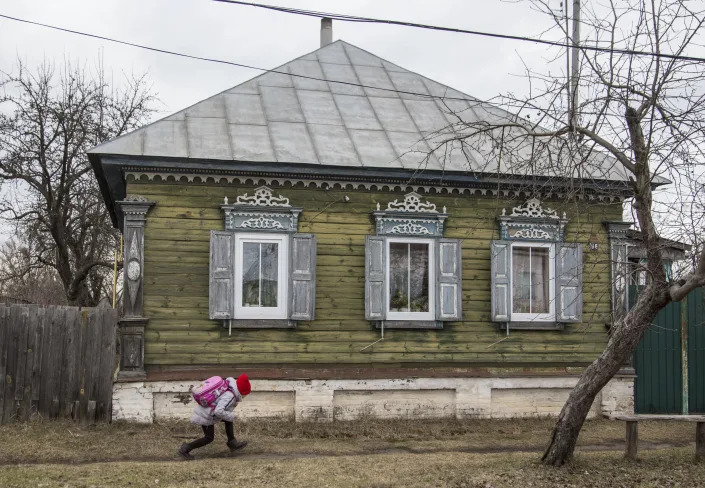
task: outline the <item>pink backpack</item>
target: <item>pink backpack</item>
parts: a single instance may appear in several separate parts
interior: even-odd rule
[[[224,393],[229,390],[232,391],[232,390],[227,380],[218,376],[214,376],[209,378],[192,390],[192,394],[195,401],[204,408],[215,408],[216,400]]]

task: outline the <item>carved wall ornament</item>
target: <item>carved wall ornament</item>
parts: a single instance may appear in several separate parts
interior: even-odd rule
[[[559,242],[563,241],[565,228],[568,222],[565,212],[560,218],[556,210],[548,208],[543,208],[539,199],[531,198],[523,205],[513,207],[511,215],[507,215],[505,208],[498,219],[500,228],[500,235],[502,239]]]
[[[133,258],[127,265],[127,274],[130,281],[136,281],[140,278],[141,274],[141,267],[139,261]]]
[[[380,203],[376,205],[377,209],[373,212],[377,235],[399,235],[443,237],[444,225],[447,216],[445,206],[440,214],[435,204],[427,201],[422,203],[421,197],[418,193],[412,192],[405,195],[403,201],[396,200],[389,202],[385,210],[381,210]]]
[[[386,211],[414,212],[423,213],[438,213],[436,209],[436,205],[427,201],[422,203],[421,199],[421,195],[415,192],[412,192],[405,195],[403,202],[399,202],[397,198],[393,202],[389,202]]]
[[[432,234],[427,227],[417,224],[413,222],[408,222],[406,223],[397,225],[391,228],[388,232],[390,234],[421,235],[430,235]]]
[[[134,307],[140,286],[141,270],[140,259],[141,257],[140,246],[138,242],[139,237],[138,232],[134,232],[130,243],[129,250],[128,264],[126,274],[128,279],[127,282],[128,293],[130,298],[130,304]]]
[[[130,194],[126,195],[123,201],[128,202],[136,202],[145,203],[149,201],[145,198],[146,197],[140,195],[139,195]]]
[[[553,218],[557,219],[560,218],[557,213],[557,211],[549,208],[543,208],[539,199],[533,198],[526,202],[524,206],[513,207],[510,217],[520,217],[543,218]],[[506,216],[506,209],[503,209],[502,215]],[[566,218],[565,211],[562,218]]]
[[[241,223],[240,228],[260,229],[277,229],[282,230],[284,229],[281,223],[273,219],[263,216],[259,216],[261,217],[248,219]]]
[[[534,227],[523,229],[517,231],[511,235],[512,238],[521,239],[530,239],[551,240],[555,237],[550,234],[550,233],[542,229]]]
[[[290,207],[289,199],[282,196],[273,196],[272,190],[265,186],[254,189],[254,195],[251,196],[247,194],[237,197],[235,205],[272,206]],[[227,196],[225,200],[227,206]]]
[[[265,185],[289,187],[298,185],[307,188],[348,191],[408,191],[435,192],[449,195],[494,196],[509,198],[520,198],[526,194],[522,189],[500,189],[494,188],[422,184],[394,183],[375,181],[361,181],[326,178],[319,179],[278,175],[280,176],[260,176],[257,181]],[[232,174],[225,172],[210,172],[206,173],[190,172],[180,172],[169,169],[158,171],[149,171],[144,168],[126,167],[125,176],[132,180],[145,179],[149,181],[184,181],[188,183],[218,183],[224,180],[231,185],[247,185],[252,183],[252,175]],[[621,202],[631,194],[626,191],[607,193],[586,193],[575,195],[578,199],[586,201]],[[545,198],[564,198],[566,194],[558,190],[546,192]]]

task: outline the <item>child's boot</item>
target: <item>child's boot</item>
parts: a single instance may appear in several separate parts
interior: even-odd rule
[[[190,449],[191,451],[189,444],[185,443],[183,444],[182,444],[178,450],[179,455],[186,460],[194,460],[195,458],[190,453]]]
[[[245,441],[239,442],[234,438],[226,443],[230,450],[231,453],[243,448],[247,446],[249,442]]]

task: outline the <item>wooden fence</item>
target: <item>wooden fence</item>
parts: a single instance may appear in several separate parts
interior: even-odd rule
[[[112,376],[115,364],[116,330],[117,319],[115,310],[107,306],[85,308],[13,304],[0,306],[0,424],[40,416],[44,418],[71,418],[85,422],[110,419],[112,391]]]

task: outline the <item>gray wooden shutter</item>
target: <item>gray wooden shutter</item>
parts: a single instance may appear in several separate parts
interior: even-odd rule
[[[556,268],[555,272],[556,280],[556,314],[558,322],[582,322],[582,248],[581,244],[556,244]]]
[[[511,277],[511,245],[510,241],[494,240],[491,243],[491,316],[493,321],[500,322],[509,322],[511,319],[511,305],[510,301]]]
[[[384,237],[372,236],[368,235],[366,238],[365,261],[365,309],[366,319],[371,320],[384,320],[386,317],[386,265],[385,267],[386,243]]]
[[[234,292],[235,245],[234,233],[226,231],[211,231],[210,250],[209,302],[209,315],[211,319],[230,319],[234,318],[235,299]]]
[[[289,318],[293,320],[314,320],[315,312],[316,252],[317,245],[316,236],[312,234],[301,234],[297,233],[292,236],[290,244],[290,257]]]
[[[442,321],[454,321],[461,320],[462,316],[462,272],[461,249],[461,240],[455,239],[439,239],[437,243],[437,261],[436,306],[436,319]]]

